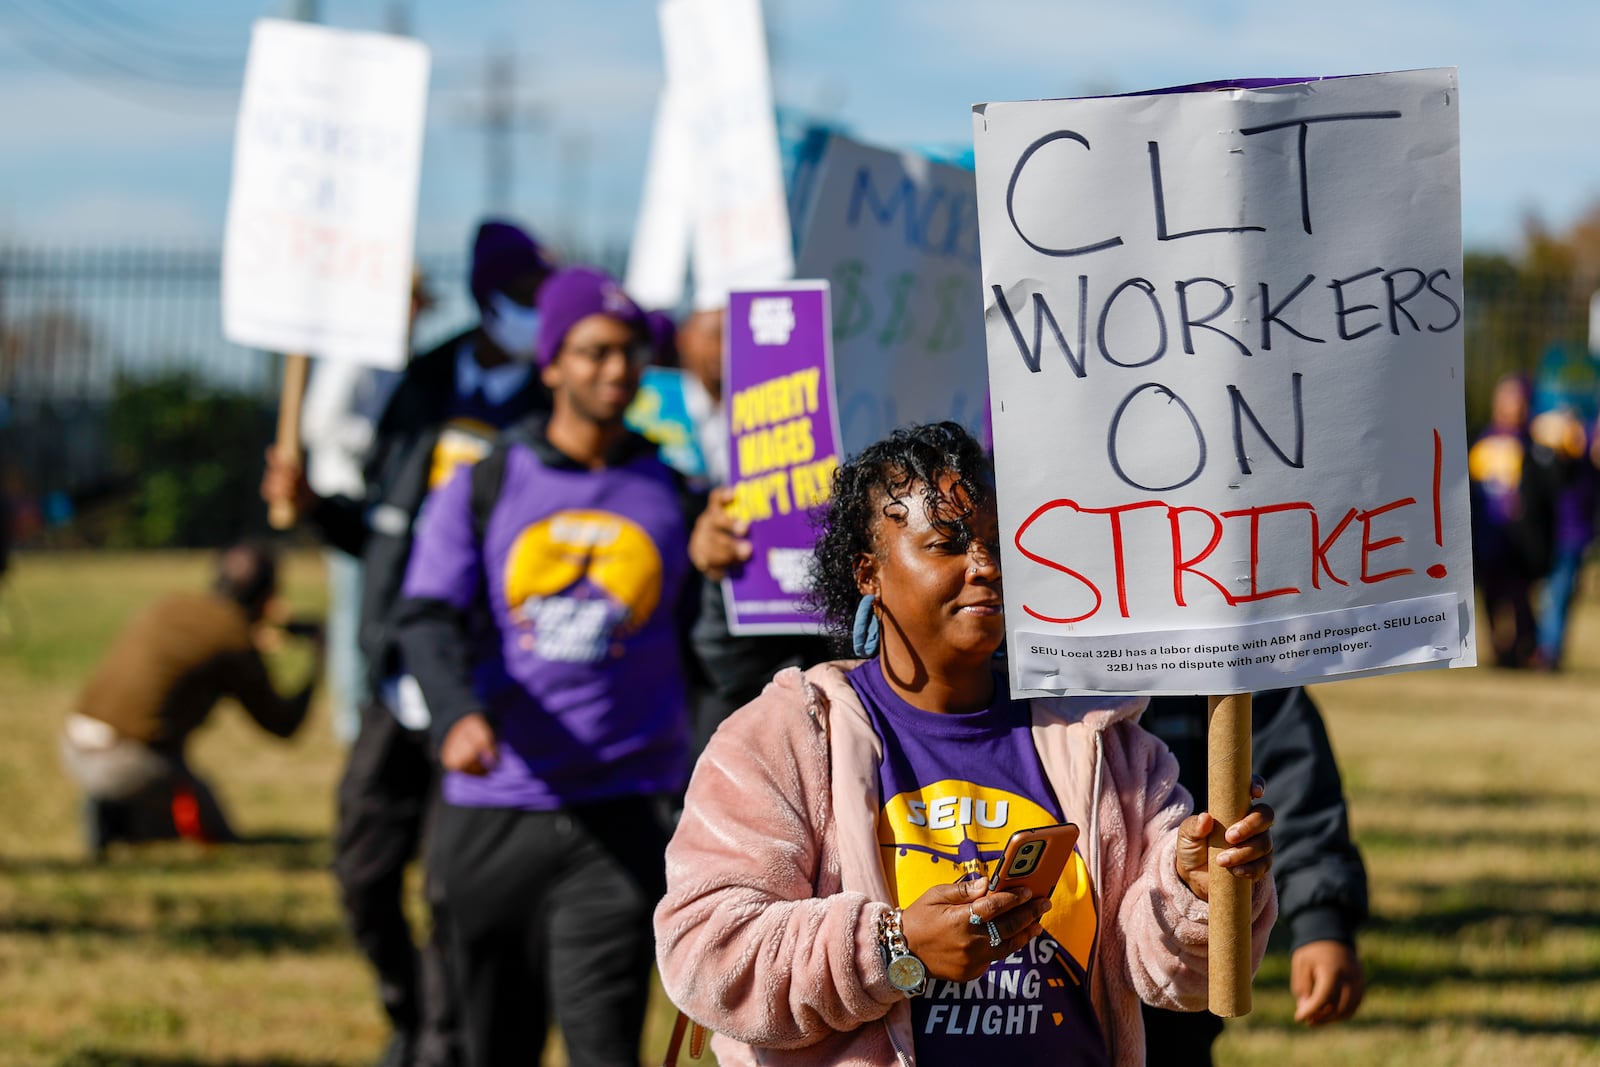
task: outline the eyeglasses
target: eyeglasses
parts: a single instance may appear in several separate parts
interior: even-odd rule
[[[566,346],[561,350],[593,364],[603,364],[611,355],[620,355],[633,367],[643,367],[649,363],[653,355],[653,351],[650,345],[634,342],[625,344],[614,343],[601,345]]]

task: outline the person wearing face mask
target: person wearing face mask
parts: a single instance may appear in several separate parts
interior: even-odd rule
[[[539,1063],[552,1018],[559,1024],[570,1064],[637,1064],[650,989],[651,911],[664,890],[662,859],[668,833],[666,799],[682,788],[688,769],[689,727],[679,619],[690,566],[689,492],[647,439],[629,430],[624,420],[651,354],[643,313],[608,274],[573,267],[554,274],[541,295],[540,375],[553,392],[553,412],[506,433],[483,464],[458,474],[434,497],[421,521],[396,615],[405,655],[431,707],[442,766],[442,799],[428,846],[428,875],[453,923],[446,952],[457,993],[467,1062],[475,1066]]]
[[[434,796],[437,771],[428,743],[429,710],[401,658],[391,615],[412,550],[413,533],[430,490],[443,485],[457,469],[486,456],[499,430],[551,407],[550,395],[535,368],[540,327],[534,301],[553,267],[536,240],[509,222],[490,220],[476,231],[469,282],[481,324],[411,361],[377,424],[365,466],[366,493],[361,499],[314,494],[300,469],[269,451],[261,495],[268,503],[291,502],[328,544],[361,558],[364,583],[359,636],[375,697],[366,708],[340,784],[333,868],[354,938],[376,971],[381,1001],[393,1027],[393,1041],[380,1063],[406,1066],[456,1063],[453,1016],[436,946],[447,920],[434,897],[433,943],[419,956],[402,908],[403,871],[418,851]]]

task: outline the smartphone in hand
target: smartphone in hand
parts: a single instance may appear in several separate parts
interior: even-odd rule
[[[1014,891],[1025,886],[1035,899],[1050,897],[1072,854],[1079,835],[1079,829],[1074,823],[1019,830],[1011,836],[989,882],[989,891]]]

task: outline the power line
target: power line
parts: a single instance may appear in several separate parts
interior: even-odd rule
[[[35,33],[13,32],[10,36],[13,43],[39,58],[83,76],[127,79],[192,90],[237,89],[243,66],[242,59],[230,63],[211,57],[210,62],[218,64],[209,72],[198,70],[193,58],[161,53],[143,45],[132,46],[92,38],[77,24],[63,24],[55,16],[42,13],[55,9],[35,6],[15,0],[3,0],[4,4],[32,27]]]
[[[130,63],[157,76],[209,85],[238,79],[248,44],[248,32],[239,33],[226,48],[210,45],[192,46],[173,29],[155,36],[132,34],[108,22],[91,7],[86,10],[87,17],[75,24],[82,27],[81,47],[128,58]],[[69,26],[74,25],[68,13],[60,12],[62,22]],[[79,4],[84,0],[63,0],[70,4]],[[52,0],[38,0],[45,5]]]
[[[91,21],[125,36],[137,46],[177,56],[185,61],[210,62],[230,62],[216,59],[216,53],[237,51],[240,43],[240,33],[230,27],[226,37],[196,37],[193,33],[193,20],[175,20],[171,23],[154,21],[108,0],[54,0],[57,4],[75,8]],[[200,50],[198,54],[189,52],[191,48]]]
[[[40,46],[12,38],[10,42],[16,50],[54,69],[97,92],[121,102],[165,113],[192,116],[215,116],[221,109],[233,107],[237,94],[224,95],[221,90],[203,90],[187,87],[159,86],[141,82],[131,83],[123,77],[108,77],[105,71],[45,45]]]

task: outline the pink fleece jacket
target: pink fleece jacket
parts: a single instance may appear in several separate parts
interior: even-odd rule
[[[888,910],[889,892],[876,847],[880,745],[845,672],[854,664],[840,663],[781,672],[759,698],[730,717],[714,736],[693,773],[683,815],[667,853],[668,892],[654,913],[659,966],[667,993],[689,1016],[716,1032],[712,1047],[723,1067],[757,1064],[912,1065],[915,1061],[909,1002],[889,983],[876,936],[877,919]],[[1114,1064],[1143,1065],[1146,1051],[1138,1002],[1195,1011],[1206,1003],[1206,907],[1177,876],[1174,858],[1178,826],[1192,808],[1170,751],[1135,723],[1145,700],[1077,697],[1034,700],[1032,733],[1046,774],[1065,810],[1092,812],[1083,837],[1103,916],[1093,968],[1092,997]],[[1277,906],[1272,880],[1265,877],[1254,886],[1252,945],[1258,967]]]

